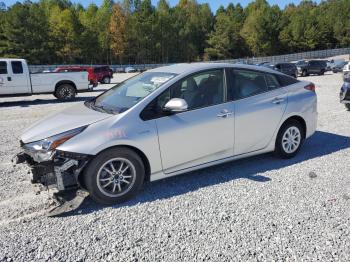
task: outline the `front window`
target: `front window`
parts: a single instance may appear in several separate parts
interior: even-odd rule
[[[151,93],[174,77],[176,76],[176,74],[160,72],[146,72],[123,82],[123,83],[112,88],[85,105],[92,107],[92,109],[105,111],[105,112],[117,114],[125,111],[137,104],[140,101]]]
[[[0,64],[0,74],[7,74],[7,63],[3,61],[1,61]]]
[[[148,120],[162,117],[167,114],[163,110],[165,105],[170,99],[177,98],[182,98],[188,103],[188,110],[197,109],[216,105],[224,102],[224,73],[223,69],[215,69],[198,73],[185,78],[179,81],[166,90],[148,105],[141,114],[141,118],[144,120]]]

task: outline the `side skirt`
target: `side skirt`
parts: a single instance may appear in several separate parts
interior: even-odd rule
[[[257,151],[239,155],[222,159],[210,162],[196,166],[189,168],[184,169],[170,173],[165,174],[164,172],[159,172],[152,174],[151,173],[150,180],[151,182],[174,176],[175,176],[204,168],[217,165],[236,160],[249,157],[266,153],[271,152],[275,149],[268,146],[267,148]]]

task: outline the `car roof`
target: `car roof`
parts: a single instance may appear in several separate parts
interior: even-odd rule
[[[147,72],[160,72],[178,74],[189,73],[203,70],[207,70],[219,68],[226,68],[228,67],[233,68],[246,69],[271,73],[280,74],[276,71],[265,67],[253,65],[240,64],[222,63],[212,63],[205,62],[201,63],[183,63],[160,67],[153,69],[152,69]]]

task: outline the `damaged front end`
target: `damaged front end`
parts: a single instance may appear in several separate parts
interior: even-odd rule
[[[39,184],[43,188],[47,190],[51,188],[56,188],[57,192],[53,194],[56,205],[49,211],[48,215],[56,215],[73,210],[79,206],[88,194],[84,189],[79,180],[79,176],[84,168],[91,158],[91,155],[60,151],[56,149],[59,145],[81,132],[83,128],[73,130],[39,141],[25,144],[21,141],[22,152],[16,155],[14,161],[16,164],[27,163],[31,170],[32,175],[31,182],[34,184]]]

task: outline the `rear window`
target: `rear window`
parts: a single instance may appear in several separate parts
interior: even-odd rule
[[[277,75],[278,80],[281,86],[286,86],[294,84],[299,82],[298,80],[292,77],[285,75]]]
[[[0,62],[0,74],[7,74],[7,63],[5,62]]]

